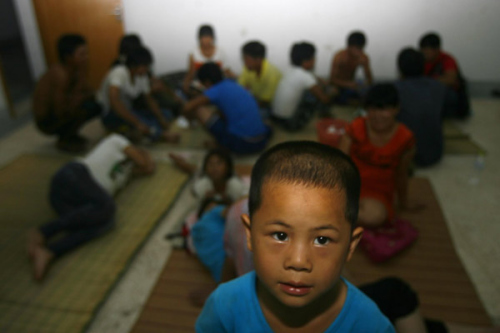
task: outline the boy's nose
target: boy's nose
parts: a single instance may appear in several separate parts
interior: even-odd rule
[[[300,271],[312,271],[312,264],[309,251],[307,244],[297,243],[290,244],[287,252],[287,256],[285,260],[285,269],[290,269]]]

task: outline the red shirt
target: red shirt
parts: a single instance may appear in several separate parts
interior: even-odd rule
[[[425,63],[425,70],[424,72],[426,76],[435,77],[441,76],[446,72],[452,70],[458,71],[458,65],[455,59],[450,55],[441,51],[437,58],[434,61]]]
[[[393,204],[396,192],[396,179],[397,169],[404,153],[411,149],[415,146],[415,140],[412,132],[404,124],[397,124],[398,127],[393,136],[386,145],[380,147],[373,145],[369,139],[366,118],[356,118],[346,130],[346,132],[352,140],[352,144],[350,150],[350,157],[359,169],[361,180],[361,191],[360,198],[371,198],[381,201],[385,206],[390,220],[394,217],[394,213]]]

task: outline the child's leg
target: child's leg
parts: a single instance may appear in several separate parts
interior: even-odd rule
[[[385,223],[388,218],[388,213],[384,203],[378,200],[370,198],[361,198],[360,201],[359,206],[358,223],[362,226],[371,228],[378,227]]]

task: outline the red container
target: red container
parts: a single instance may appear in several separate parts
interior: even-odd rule
[[[347,121],[339,119],[327,119],[318,120],[316,126],[319,142],[328,145],[338,148],[339,143],[341,137],[345,134],[345,130],[349,124]]]

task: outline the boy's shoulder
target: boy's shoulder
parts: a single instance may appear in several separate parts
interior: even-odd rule
[[[196,332],[218,332],[222,331],[233,332],[271,332],[270,328],[265,319],[259,304],[256,291],[256,273],[253,271],[221,285],[211,294],[196,322]]]
[[[347,297],[341,312],[335,321],[327,332],[337,332],[341,331],[358,332],[394,332],[394,329],[390,322],[381,312],[375,303],[356,287],[346,280],[342,280],[346,283],[348,289],[347,293]]]

